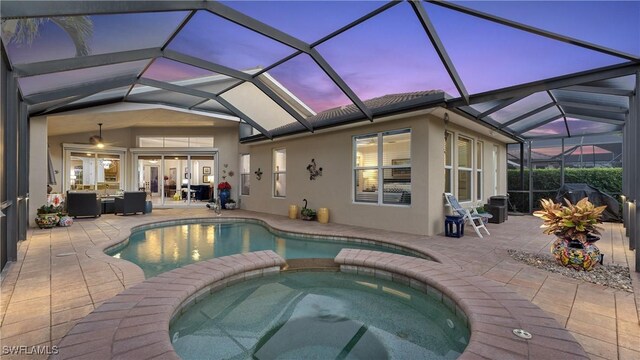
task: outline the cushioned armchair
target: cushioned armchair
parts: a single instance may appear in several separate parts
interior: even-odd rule
[[[210,199],[210,189],[211,189],[209,185],[191,185],[190,189],[191,199],[193,200],[206,201]],[[186,200],[187,196],[187,192],[186,185],[182,185],[182,200]]]
[[[210,186],[208,185],[199,185],[197,189],[196,187],[196,192],[195,196],[196,200],[203,201],[209,200],[210,196]]]
[[[66,197],[66,202],[68,215],[73,217],[84,216],[90,216],[97,217],[101,215],[101,202],[96,193],[94,192],[69,192],[68,190]]]
[[[146,192],[142,191],[135,191],[131,192],[124,192],[123,197],[119,198],[115,198],[115,207],[114,214],[120,213],[124,215],[133,213],[134,214],[138,212],[144,213],[145,210]]]

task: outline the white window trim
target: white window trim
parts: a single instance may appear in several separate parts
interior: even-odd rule
[[[249,153],[241,153],[240,155],[240,159],[239,163],[242,170],[242,160],[244,156],[249,156],[249,172],[245,173],[241,171],[240,174],[239,181],[240,179],[239,190],[239,196],[243,196],[246,197],[250,196],[251,191],[251,187],[249,184],[249,193],[247,194],[243,194],[242,191],[243,190],[242,183],[242,179],[243,175],[249,175],[250,177],[251,171],[250,165],[251,163],[251,154]]]
[[[457,134],[455,144],[455,154],[454,158],[456,167],[456,180],[455,193],[456,197],[461,204],[471,204],[475,202],[474,197],[475,193],[474,188],[475,184],[474,175],[474,168],[473,166],[475,154],[474,147],[474,138],[465,135]],[[470,141],[471,149],[471,167],[459,167],[458,144],[458,140],[462,138]],[[466,171],[470,172],[470,185],[471,195],[469,200],[461,200],[458,192],[459,188],[459,171]]]
[[[492,173],[493,179],[493,196],[498,195],[499,189],[498,183],[499,181],[499,170],[498,165],[499,161],[500,153],[498,145],[494,144],[492,149],[493,175]]]
[[[451,193],[458,198],[458,201],[464,206],[468,207],[486,203],[484,198],[486,183],[485,175],[487,147],[491,147],[492,151],[491,158],[492,163],[488,169],[492,174],[492,189],[493,195],[497,195],[499,178],[499,161],[500,147],[492,142],[488,142],[478,137],[466,134],[462,134],[457,132],[446,131],[452,138],[453,143],[452,148],[452,155],[453,159],[451,167],[445,165],[445,169],[451,169],[452,183]],[[463,138],[472,141],[472,167],[459,167],[458,148],[458,138]],[[471,171],[471,188],[472,186],[471,200],[467,201],[462,201],[459,197],[458,189],[459,179],[459,170]],[[480,188],[477,188],[477,177],[479,173],[481,177]],[[482,152],[479,165],[477,155],[479,150]],[[497,158],[494,158],[494,151]]]
[[[152,147],[140,147],[140,142],[141,138],[162,138],[162,143],[163,143],[161,148],[172,148],[170,147],[166,147],[165,142],[166,144],[166,139],[181,138],[187,138],[187,146],[178,148],[179,149],[191,148],[191,139],[201,138],[212,139],[212,146],[215,147],[215,138],[212,136],[200,136],[196,135],[194,136],[190,135],[178,136],[180,135],[172,136],[168,136],[160,135],[156,136],[152,135],[138,135],[136,138],[136,144],[138,147],[146,149]],[[196,148],[201,148],[199,147],[193,147]],[[206,147],[201,147],[204,148]]]
[[[352,204],[363,205],[389,206],[394,207],[411,207],[411,204],[402,204],[384,203],[384,169],[404,168],[408,167],[413,170],[412,162],[408,166],[404,164],[400,165],[383,165],[384,148],[383,143],[383,134],[391,135],[405,133],[412,134],[411,128],[402,128],[404,129],[388,130],[374,133],[362,134],[352,136],[352,177],[351,181],[352,195]],[[355,184],[356,178],[356,174],[358,170],[377,170],[378,174],[377,187],[378,191],[377,198],[377,202],[356,201],[356,188]],[[377,148],[377,166],[357,166],[357,149],[356,142],[357,138],[368,137],[377,137],[378,150]],[[409,159],[412,159],[411,146],[409,152]]]
[[[352,204],[378,205],[379,201],[379,193],[377,202],[356,201],[356,188],[355,183],[357,170],[378,170],[378,164],[375,166],[357,166],[357,148],[356,144],[357,138],[362,137],[376,137],[380,142],[379,133],[369,133],[367,134],[363,134],[352,136],[352,178],[351,180]],[[379,179],[380,175],[378,173],[378,185],[380,181]],[[380,155],[378,150],[378,152],[378,158]]]
[[[282,147],[284,148],[277,148],[273,149],[272,154],[272,198],[277,199],[285,199],[286,197],[287,190],[286,189],[286,184],[285,187],[285,195],[283,196],[276,196],[275,192],[276,178],[277,175],[284,174],[286,179],[286,147]],[[283,172],[282,170],[276,171],[276,155],[275,157],[276,152],[281,151],[281,150],[285,150],[285,169]]]
[[[476,194],[476,201],[483,202],[484,184],[484,175],[483,171],[484,167],[484,142],[476,139],[475,144],[475,155],[474,159],[478,162],[478,154],[480,157],[480,164],[475,163],[476,172],[476,176],[475,180],[477,180],[479,175],[481,180],[479,184],[476,184],[477,193]]]
[[[456,194],[457,188],[455,185],[454,167],[455,155],[455,150],[454,152],[455,144],[455,136],[453,132],[447,131],[446,132],[449,136],[450,143],[449,154],[451,158],[450,165],[446,165],[446,158],[445,159],[444,168],[450,170],[449,177],[449,183],[451,188],[449,190],[451,193]],[[445,147],[446,145],[446,136],[445,138]],[[446,156],[446,150],[444,155]],[[446,184],[446,178],[445,181]]]

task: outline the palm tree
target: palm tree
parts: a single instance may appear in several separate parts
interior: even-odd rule
[[[87,41],[93,36],[93,24],[91,20],[88,16],[75,16],[71,17],[39,18],[10,19],[2,21],[1,27],[2,33],[2,39],[7,45],[12,42],[18,44],[31,44],[38,35],[41,25],[49,21],[53,22],[67,33],[75,45],[76,51],[76,56],[86,56],[92,52]]]

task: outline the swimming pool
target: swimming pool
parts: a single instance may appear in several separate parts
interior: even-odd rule
[[[441,302],[405,285],[373,277],[337,272],[288,272],[242,282],[214,293],[173,319],[170,329],[171,340],[178,355],[183,359],[221,359],[230,358],[283,359],[455,359],[463,352],[469,340],[469,329]]]
[[[133,262],[142,268],[146,278],[152,277],[164,272],[196,262],[217,257],[262,250],[272,250],[286,259],[307,258],[334,258],[342,248],[352,248],[384,251],[417,257],[416,253],[396,247],[359,242],[353,240],[311,236],[271,231],[266,227],[254,221],[246,220],[227,220],[223,222],[202,220],[198,222],[187,222],[179,224],[156,224],[144,227],[132,233],[127,242],[107,250],[107,254]]]

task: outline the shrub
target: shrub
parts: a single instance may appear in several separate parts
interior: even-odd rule
[[[524,190],[529,191],[529,170],[525,168],[524,173],[525,180],[524,187],[520,187],[520,173],[518,169],[509,169],[507,175],[509,193],[511,202],[519,212],[529,212],[540,208],[540,200],[544,198],[555,198],[557,191],[560,187],[561,181],[561,169],[533,169],[533,189],[538,190],[548,190],[543,192],[537,192],[533,193],[533,209],[529,209],[529,193],[515,193],[511,191]],[[565,183],[586,183],[606,193],[615,197],[622,193],[622,168],[565,168]]]
[[[542,209],[533,213],[534,216],[540,217],[543,221],[541,228],[546,229],[542,232],[549,235],[554,234],[560,237],[566,237],[571,239],[578,240],[584,244],[588,241],[588,234],[600,234],[599,230],[604,230],[596,224],[602,223],[600,220],[602,212],[607,208],[607,205],[596,207],[585,197],[574,205],[570,201],[565,199],[566,206],[556,203],[550,199],[542,199],[541,202]]]
[[[622,193],[622,168],[565,168],[565,183],[586,183],[601,190],[602,191],[611,195],[616,195]],[[533,189],[538,190],[556,190],[560,187],[561,181],[561,173],[560,169],[533,169]],[[529,169],[524,169],[525,180],[524,187],[520,187],[520,173],[518,169],[509,169],[507,176],[509,190],[529,190]]]

